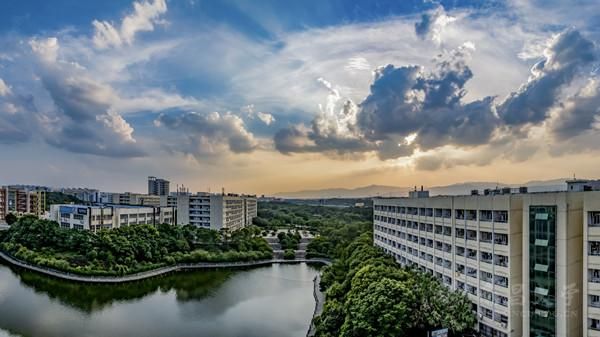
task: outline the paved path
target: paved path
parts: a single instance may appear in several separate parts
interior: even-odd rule
[[[192,264],[180,264],[173,266],[160,268],[144,272],[117,277],[107,276],[85,276],[64,272],[49,268],[33,265],[24,261],[20,260],[0,251],[0,257],[12,264],[20,267],[54,277],[78,282],[91,283],[119,283],[136,281],[174,272],[184,270],[204,269],[227,268],[235,268],[259,266],[274,264],[313,263],[332,264],[328,259],[302,259],[290,260],[276,259],[241,262],[198,263]]]
[[[314,285],[313,295],[315,299],[315,308],[309,329],[306,337],[313,337],[316,332],[316,327],[314,323],[314,318],[322,314],[325,298],[325,294],[320,290],[320,286],[321,276],[319,272],[315,277],[313,281]]]

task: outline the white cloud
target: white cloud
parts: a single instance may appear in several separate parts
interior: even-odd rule
[[[51,63],[56,61],[58,53],[59,47],[58,39],[55,37],[49,37],[41,40],[35,39],[30,40],[29,44],[34,52],[38,55],[40,59],[46,62]]]
[[[161,24],[160,16],[167,12],[167,5],[165,0],[155,0],[152,2],[146,1],[134,2],[134,12],[124,17],[119,28],[116,28],[111,22],[94,20],[91,24],[94,26],[95,32],[93,39],[94,44],[97,48],[102,49],[113,47],[119,47],[125,44],[129,45],[133,43],[135,37],[138,32],[149,31],[153,31],[156,24]]]
[[[9,86],[6,84],[2,78],[0,78],[0,96],[6,96],[11,94],[11,90]]]
[[[258,112],[257,115],[258,118],[267,125],[271,125],[275,120],[274,116],[269,113],[263,112]]]

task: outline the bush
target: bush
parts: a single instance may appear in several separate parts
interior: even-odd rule
[[[286,249],[284,252],[284,259],[287,260],[291,260],[295,259],[295,253],[293,249]]]

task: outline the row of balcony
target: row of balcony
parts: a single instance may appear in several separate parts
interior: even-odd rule
[[[442,208],[419,208],[415,207],[393,206],[375,205],[373,210],[377,211],[418,216],[441,218],[452,218],[452,209]],[[479,210],[479,211],[471,209],[454,209],[454,219],[476,221],[479,217],[479,221],[499,222],[503,223],[508,222],[508,211],[504,210]]]

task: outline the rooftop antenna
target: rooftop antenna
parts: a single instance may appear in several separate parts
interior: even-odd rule
[[[222,187],[222,195],[225,195],[225,189],[226,188]]]

